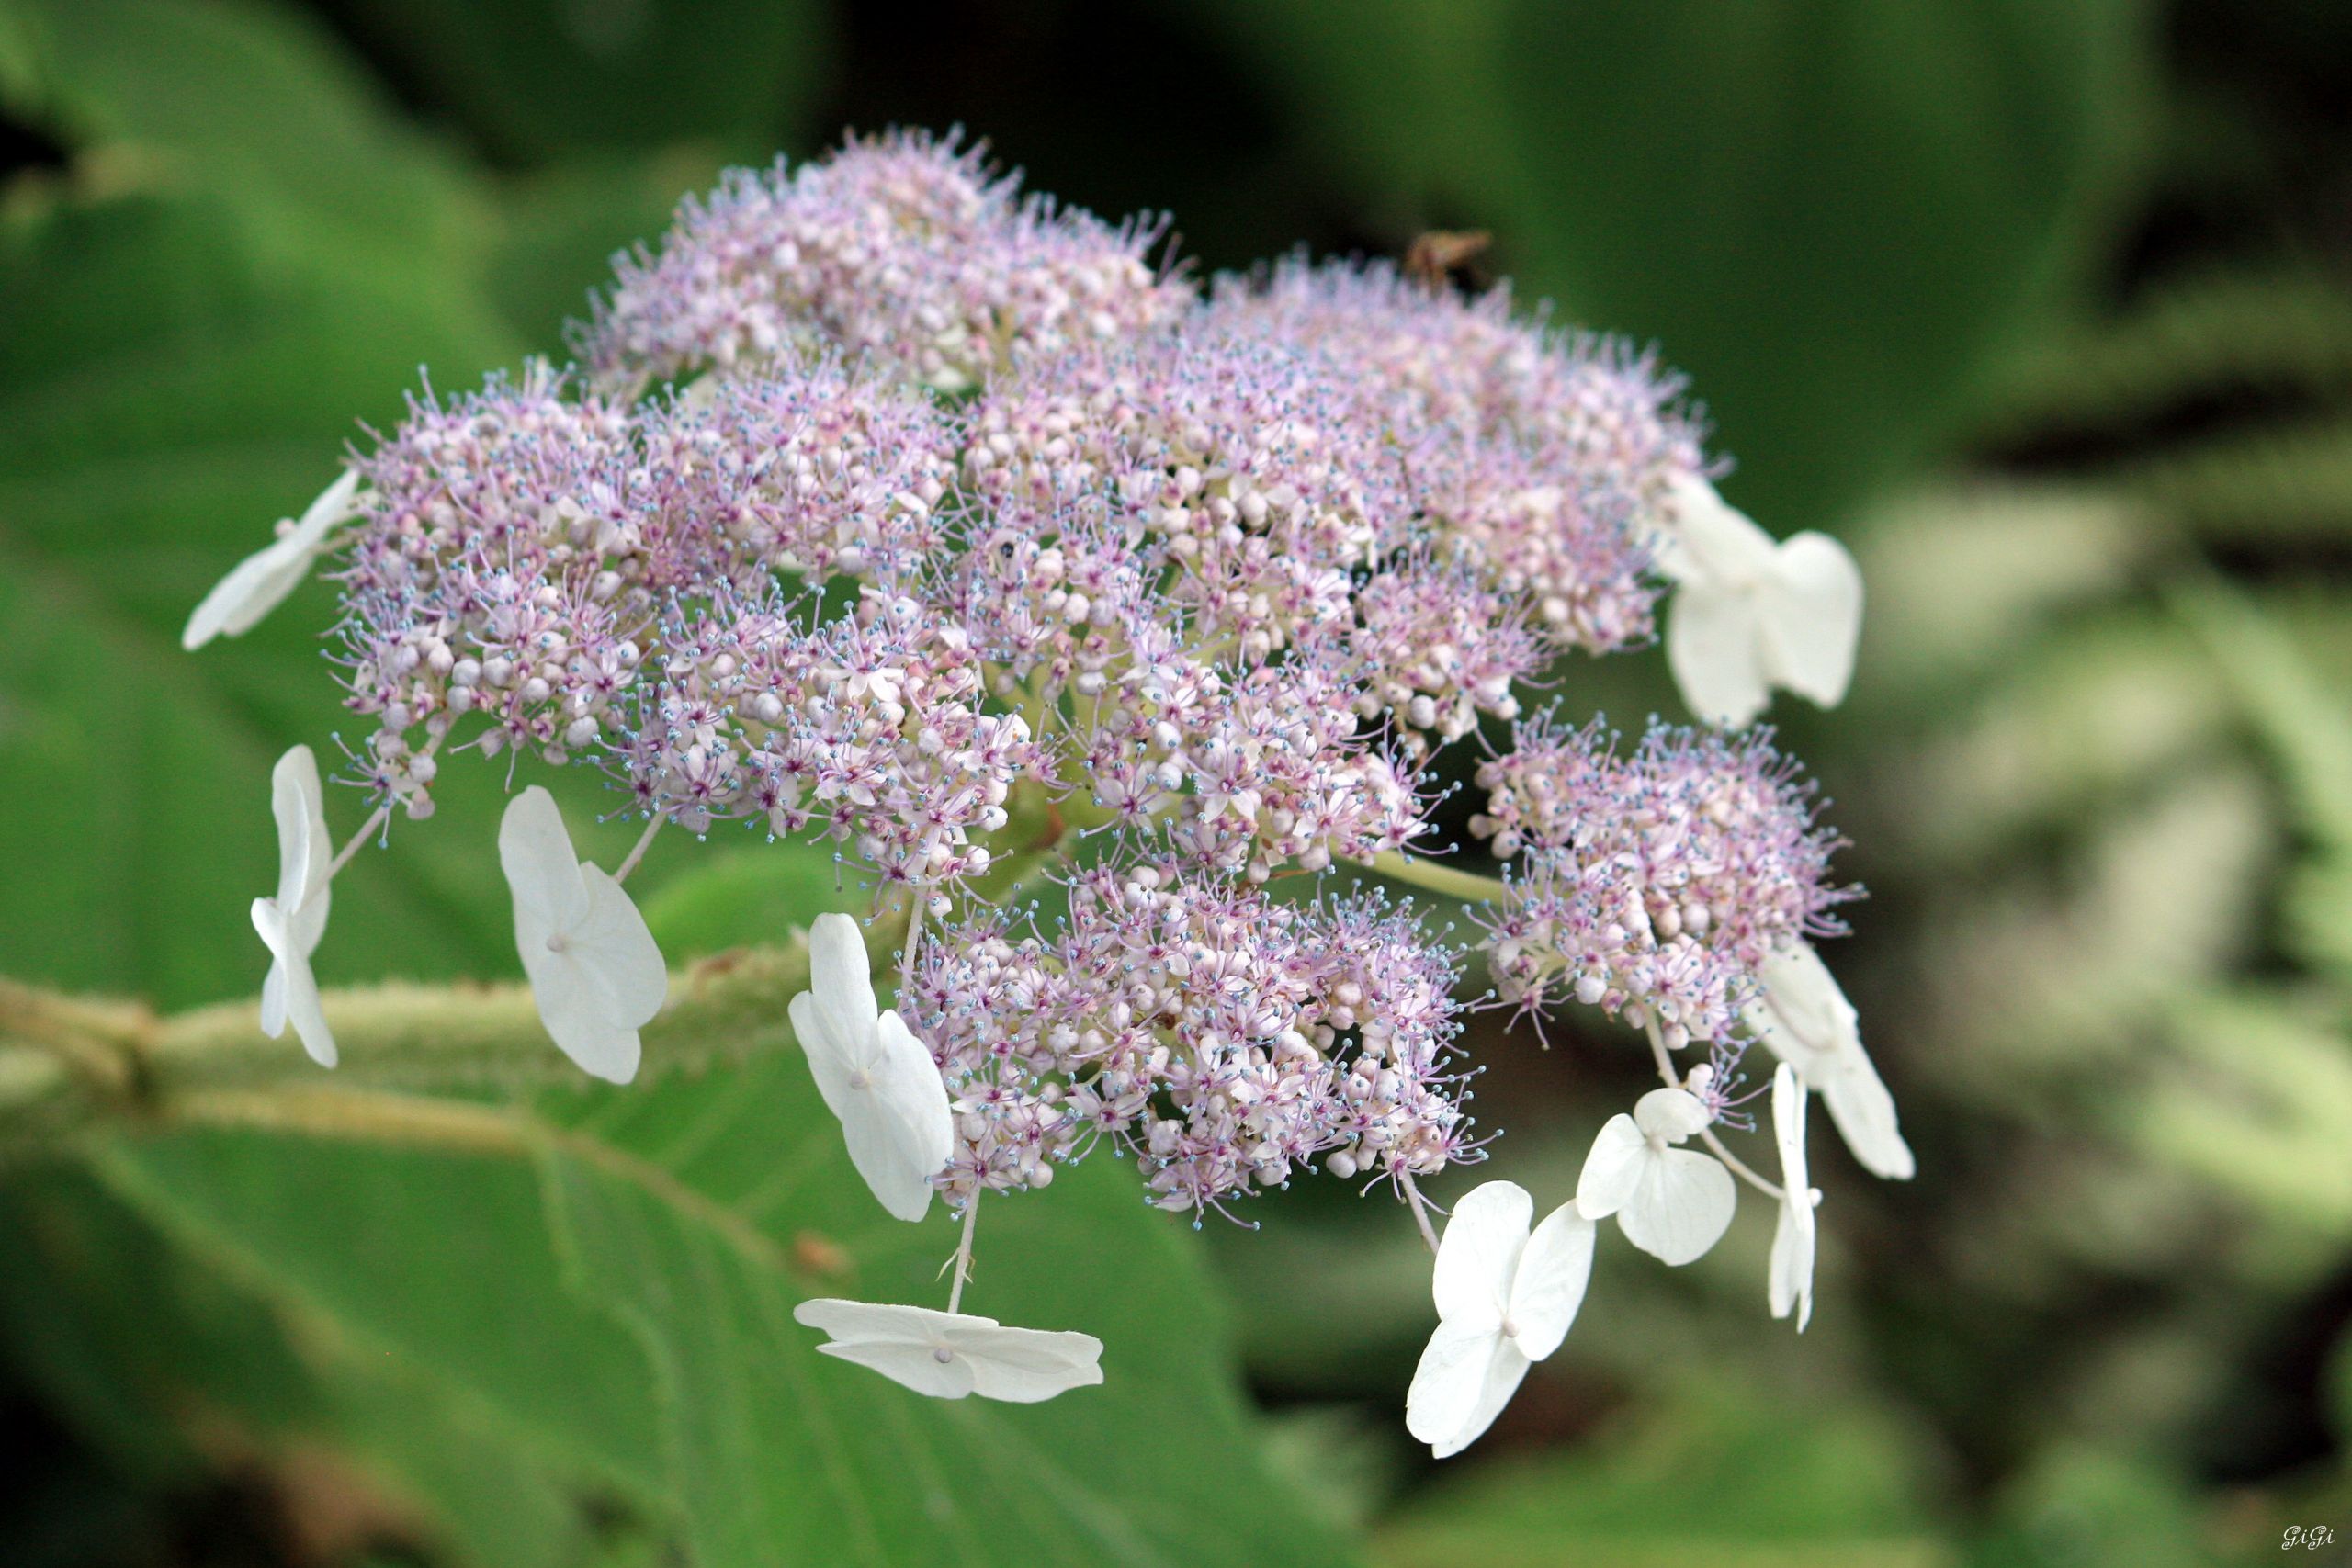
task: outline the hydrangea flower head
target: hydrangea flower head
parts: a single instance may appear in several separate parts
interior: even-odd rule
[[[535,364],[454,395],[426,389],[346,458],[345,478],[198,606],[189,645],[253,625],[316,564],[341,592],[334,644],[347,706],[371,725],[344,772],[371,809],[337,852],[307,749],[279,765],[280,886],[252,912],[271,958],[263,1021],[334,1060],[311,968],[335,872],[392,817],[431,818],[441,769],[487,759],[518,790],[500,834],[521,960],[551,1036],[590,1074],[628,1082],[670,979],[624,883],[665,829],[818,843],[871,898],[865,923],[831,912],[811,922],[808,987],[784,1007],[854,1170],[892,1214],[920,1224],[938,1194],[961,1224],[945,1311],[887,1303],[804,1303],[827,1351],[932,1396],[1041,1400],[1101,1380],[1099,1340],[964,1314],[978,1216],[1105,1147],[1132,1160],[1141,1201],[1194,1223],[1315,1176],[1393,1196],[1435,1250],[1437,1328],[1408,1397],[1408,1426],[1442,1456],[1471,1443],[1569,1328],[1603,1220],[1670,1264],[1712,1247],[1747,1181],[1781,1203],[1769,1304],[1809,1313],[1814,1213],[1802,1139],[1809,1092],[1873,1171],[1911,1173],[1890,1099],[1813,943],[1842,931],[1815,794],[1765,731],[1654,728],[1635,743],[1528,707],[1590,657],[1640,650],[1657,636],[1702,719],[1744,724],[1775,684],[1831,703],[1845,690],[1861,596],[1849,558],[1818,535],[1776,543],[1715,497],[1702,420],[1656,355],[1370,263],[1289,262],[1199,291],[1154,257],[1158,222],[1110,223],[1030,194],[957,141],[889,132],[804,165],[734,172],[617,271],[575,338],[581,367]],[[1594,1006],[1642,1030],[1663,1084],[1603,1129],[1570,1201],[1533,1225],[1533,1199],[1503,1182],[1466,1193],[1438,1241],[1439,1187],[1484,1156],[1462,1036],[1464,944],[1386,879],[1470,900],[1498,1001],[1529,1015]],[[551,797],[524,775],[543,765],[602,773],[644,829],[610,870],[579,858]],[[1508,877],[1429,861],[1438,805],[1473,767],[1486,807],[1471,820]],[[1756,1132],[1742,1054],[1758,1038],[1776,1055],[1777,1186],[1727,1143]]]

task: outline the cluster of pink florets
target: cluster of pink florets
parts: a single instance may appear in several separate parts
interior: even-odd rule
[[[961,627],[937,619],[914,600],[867,592],[851,615],[829,625],[816,624],[808,604],[772,594],[747,601],[724,592],[707,609],[673,614],[662,627],[662,670],[643,690],[630,732],[616,748],[619,764],[640,807],[700,833],[719,818],[748,818],[779,837],[810,829],[842,844],[888,887],[919,889],[927,903],[938,886],[986,872],[992,855],[974,839],[1005,826],[1005,803],[1016,780],[1039,774],[1044,761],[1022,716],[985,709],[982,664]]]
[[[819,359],[789,381],[722,385],[706,399],[662,398],[627,408],[540,367],[516,384],[495,379],[480,394],[413,400],[409,419],[357,464],[367,484],[343,573],[351,706],[379,719],[378,755],[430,756],[424,740],[472,716],[489,720],[472,743],[485,751],[531,750],[558,764],[608,739],[639,681],[652,626],[676,598],[769,592],[778,572],[877,571],[913,564],[940,547],[936,513],[954,473],[950,426],[935,405],[898,384]]]
[[[579,338],[586,376],[540,369],[455,400],[427,396],[356,465],[365,484],[341,565],[350,705],[379,724],[360,767],[380,794],[425,814],[436,767],[458,749],[605,766],[644,815],[701,833],[724,823],[820,839],[930,921],[901,999],[948,1077],[961,1130],[950,1193],[1046,1185],[1056,1163],[1104,1138],[1136,1156],[1160,1205],[1211,1208],[1310,1167],[1405,1181],[1474,1155],[1453,1056],[1457,959],[1406,912],[1366,901],[1277,902],[1266,884],[1418,847],[1427,839],[1435,757],[1487,720],[1518,721],[1522,685],[1564,651],[1610,652],[1650,638],[1660,585],[1649,565],[1669,492],[1709,468],[1676,380],[1642,355],[1516,317],[1500,291],[1470,300],[1378,265],[1286,264],[1209,292],[1146,261],[1159,228],[1052,209],[948,142],[890,135],[797,169],[736,174],[633,258]],[[1517,869],[1488,940],[1502,999],[1531,1009],[1566,995],[1664,1025],[1670,1043],[1729,1038],[1754,966],[1775,943],[1828,929],[1830,836],[1767,740],[1660,732],[1621,759],[1609,737],[1534,721],[1479,776],[1492,801],[1475,827]],[[1022,930],[974,892],[1023,800],[1116,839],[1051,931]]]
[[[979,152],[916,133],[893,133],[796,170],[731,171],[707,199],[687,202],[661,250],[623,259],[617,284],[579,341],[582,355],[602,384],[619,386],[711,370],[727,373],[778,366],[836,347],[888,366],[907,378],[946,391],[975,387],[1021,352],[1120,340],[1167,322],[1189,304],[1189,290],[1156,272],[1147,259],[1161,226],[1140,221],[1119,228],[1020,194],[1016,178],[992,175]]]
[[[1488,809],[1470,824],[1500,858],[1517,861],[1507,896],[1490,914],[1492,970],[1502,998],[1532,1012],[1562,995],[1659,1026],[1667,1045],[1678,1049],[1693,1040],[1732,1045],[1757,967],[1775,947],[1842,930],[1829,910],[1854,894],[1827,881],[1828,859],[1842,840],[1817,824],[1814,793],[1762,731],[1732,736],[1675,728],[1655,728],[1629,756],[1619,756],[1617,738],[1597,723],[1571,731],[1541,718],[1520,726],[1513,750],[1482,764],[1477,783],[1489,792]]]
[[[946,1077],[958,1121],[956,1151],[940,1183],[952,1198],[1050,1183],[1055,1165],[1104,1136],[1138,1159],[1152,1202],[1166,1209],[1201,1211],[1286,1181],[1316,1161],[1337,1175],[1430,1175],[1466,1152],[1451,956],[1427,941],[1408,912],[1363,900],[1300,906],[1278,904],[1250,886],[1204,879],[1180,863],[1093,869],[1072,880],[1069,917],[1052,935],[1016,934],[1001,917],[989,916],[927,947],[906,997]]]

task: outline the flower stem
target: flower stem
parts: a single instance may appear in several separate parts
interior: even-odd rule
[[[951,1314],[958,1311],[964,1288],[970,1272],[974,1232],[976,1224],[978,1191],[975,1190],[967,1202],[959,1244],[954,1261],[954,1276],[947,1310]]]
[[[1372,869],[1384,876],[1441,895],[1475,904],[1500,900],[1508,889],[1501,880],[1425,859],[1416,859],[1397,851],[1385,851],[1374,857]]]
[[[665,818],[657,813],[649,822],[643,833],[613,874],[613,881],[616,884],[624,883],[639,865],[659,829],[664,825]]]
[[[331,861],[324,874],[324,880],[330,881],[346,866],[360,848],[390,817],[390,806],[388,802],[378,807]]]
[[[1417,1224],[1426,1243],[1433,1254],[1439,1250],[1440,1241],[1426,1213],[1425,1203],[1409,1174],[1399,1172],[1397,1179],[1406,1196]]]
[[[578,1071],[549,1043],[527,987],[518,984],[433,987],[399,983],[329,992],[322,998],[343,1058],[331,1080],[289,1042],[261,1035],[251,998],[160,1019],[135,1006],[66,998],[17,982],[0,981],[0,1156],[45,1148],[112,1114],[164,1114],[191,1096],[324,1084],[424,1089],[578,1082]],[[808,983],[805,943],[722,954],[673,975],[668,1005],[642,1031],[648,1075],[755,1057],[792,1043],[786,1004]]]

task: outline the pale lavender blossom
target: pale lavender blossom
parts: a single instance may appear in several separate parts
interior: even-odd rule
[[[1658,1024],[1668,1045],[1731,1040],[1757,988],[1756,973],[1770,953],[1792,942],[1843,931],[1830,911],[1854,893],[1828,882],[1828,858],[1842,840],[1817,822],[1814,791],[1762,730],[1734,737],[1667,727],[1655,728],[1630,756],[1619,757],[1614,735],[1595,725],[1570,732],[1544,718],[1521,726],[1514,750],[1482,766],[1479,782],[1491,791],[1488,812],[1472,819],[1473,831],[1491,835],[1498,853],[1522,861],[1491,921],[1488,944],[1500,997],[1531,1012],[1563,996]]]
[[[394,807],[428,817],[439,768],[474,750],[506,771],[582,761],[608,774],[647,835],[610,875],[550,849],[516,886],[539,941],[521,953],[561,1010],[599,946],[566,958],[663,825],[823,842],[901,933],[893,1010],[871,993],[864,939],[830,916],[800,1032],[869,1180],[910,1219],[939,1190],[965,1225],[947,1314],[844,1303],[833,1348],[933,1394],[986,1393],[1008,1330],[958,1311],[981,1196],[1038,1188],[1095,1149],[1135,1159],[1148,1202],[1198,1217],[1315,1171],[1391,1190],[1437,1246],[1419,1183],[1483,1156],[1467,1114],[1458,942],[1354,879],[1395,875],[1475,898],[1497,999],[1531,1015],[1573,1001],[1648,1028],[1666,1089],[1616,1123],[1574,1239],[1583,1260],[1599,1214],[1670,1262],[1702,1253],[1730,1217],[1734,1176],[1777,1194],[1719,1141],[1754,1128],[1739,1056],[1751,1036],[1789,1060],[1871,1169],[1908,1176],[1912,1162],[1851,1010],[1810,944],[1842,931],[1814,791],[1767,733],[1656,728],[1628,753],[1606,728],[1524,715],[1530,692],[1562,684],[1564,660],[1651,643],[1668,580],[1682,585],[1668,646],[1729,626],[1718,664],[1829,700],[1842,692],[1860,591],[1803,594],[1822,544],[1699,572],[1713,461],[1679,378],[1619,341],[1557,331],[1498,291],[1467,299],[1378,265],[1287,263],[1197,297],[1181,271],[1153,265],[1158,224],[1114,226],[1030,196],[954,141],[893,132],[797,168],[733,173],[619,273],[578,338],[584,371],[538,366],[455,397],[424,392],[299,527],[215,591],[189,638],[252,624],[320,558],[343,592],[338,649],[348,707],[374,722],[345,770],[377,808],[338,854],[306,818],[298,897],[262,931],[284,971],[307,976],[303,914]],[[1506,1311],[1519,1275],[1482,1260],[1498,1308],[1441,1328],[1467,1349],[1417,1428],[1448,1452],[1482,1430],[1532,1350]],[[1486,723],[1512,740],[1476,769],[1486,807],[1469,824],[1508,869],[1502,885],[1407,858],[1432,843],[1447,756]],[[605,1077],[627,1077],[665,976],[640,921],[626,931],[629,988],[558,1040]],[[867,1100],[886,1055],[897,1108],[924,1108],[904,1149]],[[1076,1336],[1061,1374],[1002,1397],[1042,1397],[1092,1379],[1095,1341]],[[1062,913],[1005,900],[1017,874],[1067,880]],[[1835,634],[1792,640],[1795,612],[1835,598]],[[941,1094],[953,1122],[948,1157],[935,1161]],[[1660,1172],[1706,1183],[1695,1207]]]
[[[1477,1156],[1462,1109],[1454,959],[1422,935],[1410,911],[1367,900],[1288,906],[1221,880],[1191,878],[1175,863],[1088,871],[1072,880],[1068,923],[1052,935],[1017,934],[1001,918],[989,917],[928,946],[912,979],[913,1020],[944,1073],[957,1116],[957,1148],[940,1186],[959,1205],[983,1190],[1049,1186],[1055,1168],[1106,1136],[1136,1157],[1153,1203],[1175,1211],[1216,1209],[1307,1170],[1317,1158],[1345,1176],[1425,1177]]]
[[[1018,351],[1115,340],[1170,320],[1191,301],[1188,287],[1155,270],[1148,256],[1162,233],[1157,221],[1115,225],[1020,194],[1017,177],[992,173],[981,150],[920,133],[898,132],[850,143],[828,158],[799,167],[731,171],[710,197],[686,200],[659,247],[617,258],[618,281],[578,341],[600,384],[623,387],[713,370],[729,376],[834,349],[873,357],[905,378],[946,390],[978,385]]]

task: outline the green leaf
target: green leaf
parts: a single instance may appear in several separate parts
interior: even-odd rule
[[[116,1190],[185,1247],[288,1312],[327,1322],[357,1347],[467,1395],[544,1459],[647,1499],[666,1491],[653,1385],[642,1358],[625,1332],[568,1288],[544,1224],[538,1179],[517,1145],[493,1152],[205,1130],[120,1145],[107,1153],[101,1171]]]
[[[496,6],[462,0],[337,0],[348,26],[409,78],[427,83],[435,100],[450,107],[493,155],[504,161],[537,161],[569,151],[643,149],[688,139],[720,143],[731,156],[764,160],[780,140],[793,140],[827,80],[832,58],[831,12],[811,0],[641,0],[629,4],[584,5],[564,0],[508,0]]]
[[[2177,590],[2172,596],[2173,609],[2194,628],[2233,691],[2242,713],[2274,760],[2290,792],[2297,821],[2307,834],[2335,855],[2352,855],[2352,715],[2340,690],[2324,682],[2299,650],[2284,626],[2217,581]]]
[[[182,1486],[220,1463],[293,1463],[328,1456],[382,1489],[475,1568],[553,1568],[583,1540],[585,1521],[569,1492],[445,1382],[404,1373],[380,1356],[356,1351],[325,1320],[279,1314],[139,1219],[80,1169],[64,1167],[18,1170],[0,1190],[0,1247],[19,1265],[0,1277],[0,1337],[21,1373],[35,1382],[81,1434],[138,1474]]]
[[[644,902],[642,913],[663,953],[673,964],[739,946],[781,942],[827,909],[858,913],[872,902],[857,874],[842,870],[830,847],[794,841],[706,852]]]
[[[2228,1197],[2257,1216],[2266,1231],[2284,1231],[2303,1271],[2315,1275],[2329,1267],[2352,1223],[2352,1174],[2339,1152],[2352,1143],[2352,1064],[2340,1022],[2327,998],[2249,990],[2197,997],[2183,1004],[2170,1021],[2171,1051],[2153,1064],[2143,1090],[2120,1106],[2141,1145],[2197,1177],[2202,1189]]]
[[[489,270],[488,288],[500,309],[535,351],[560,358],[568,353],[563,325],[587,314],[591,295],[609,279],[613,255],[660,234],[668,227],[682,194],[710,188],[724,163],[715,152],[698,145],[633,157],[575,157],[538,174],[514,178],[503,185],[498,204],[499,230]]]
[[[2074,1443],[2039,1454],[1996,1502],[1996,1522],[1972,1551],[1969,1562],[1982,1568],[2062,1568],[2083,1563],[2132,1564],[2134,1568],[2194,1568],[2211,1561],[2199,1541],[2200,1533],[2182,1481],[2154,1462]]]
[[[477,243],[479,220],[461,200],[466,188],[458,170],[402,122],[377,88],[319,25],[292,8],[242,0],[17,0],[29,63],[0,77],[0,91],[17,79],[14,106],[43,120],[73,148],[164,193],[219,197],[235,211],[254,254],[279,264],[330,260],[347,271],[357,266],[410,294],[437,289],[455,299],[450,275],[463,269]]]
[[[2352,307],[2334,280],[2303,267],[2222,270],[2158,285],[2120,318],[2052,335],[2030,349],[1983,433],[1995,440],[2047,440],[2052,432],[2129,432],[2198,399],[2241,398],[2247,392],[2335,397],[2352,389]]]
[[[789,1320],[792,1304],[813,1294],[944,1303],[937,1270],[955,1241],[943,1210],[924,1227],[888,1219],[851,1169],[797,1051],[645,1089],[559,1092],[511,1111],[339,1090],[241,1097],[227,1113],[270,1120],[277,1130],[195,1129],[119,1145],[106,1163],[113,1182],[187,1244],[417,1371],[447,1380],[548,1461],[586,1467],[635,1495],[674,1498],[705,1568],[778,1562],[1344,1562],[1345,1549],[1274,1479],[1247,1420],[1192,1235],[1145,1206],[1126,1168],[1099,1156],[1041,1193],[986,1204],[969,1308],[1017,1325],[1091,1329],[1106,1339],[1106,1383],[1034,1408],[931,1402],[815,1351],[819,1337]],[[540,1173],[582,1294],[563,1296]],[[1170,1463],[1161,1435],[1179,1432],[1200,1462]]]
[[[421,357],[460,384],[504,356],[505,344],[432,300],[390,299],[327,270],[288,276],[252,262],[233,220],[219,204],[142,198],[57,209],[0,257],[0,789],[12,803],[0,840],[17,879],[0,921],[13,972],[73,987],[138,990],[167,1007],[248,992],[264,964],[243,911],[275,874],[266,773],[286,744],[307,740],[332,764],[342,709],[317,637],[333,618],[331,591],[313,583],[247,637],[185,654],[177,634],[198,595],[329,481],[357,417],[390,422]],[[481,854],[496,788],[486,770],[453,770],[452,812],[395,856],[364,855],[337,888],[338,916],[369,943],[328,942],[320,955],[327,976],[455,973],[505,945],[503,898]],[[361,812],[335,798],[329,821],[347,833]]]
[[[1529,1568],[1571,1560],[1583,1568],[1651,1568],[1705,1563],[1719,1568],[1927,1568],[1949,1560],[1928,1535],[1917,1499],[1922,1466],[1916,1436],[1865,1404],[1797,1408],[1732,1383],[1676,1379],[1653,1402],[1602,1427],[1572,1450],[1490,1461],[1440,1483],[1379,1530],[1374,1557],[1386,1568],[1431,1568],[1475,1562],[1484,1568]]]
[[[2128,0],[2055,7],[2026,0],[1961,6],[1623,0],[1561,6],[1532,0],[1401,0],[1350,8],[1282,0],[1216,7],[1307,106],[1303,126],[1391,205],[1497,233],[1498,262],[1529,294],[1556,297],[1580,322],[1655,341],[1693,380],[1740,468],[1728,493],[1778,532],[1832,522],[1951,427],[1973,385],[2066,273],[2115,176],[2145,73],[2141,7]]]

